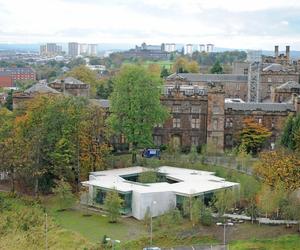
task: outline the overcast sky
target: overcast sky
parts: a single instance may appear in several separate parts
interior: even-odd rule
[[[0,43],[31,43],[54,42],[67,42],[72,41],[92,43],[122,43],[139,44],[144,41],[150,44],[159,44],[163,42],[188,43],[213,43],[216,47],[239,48],[273,49],[274,44],[282,45],[290,44],[292,48],[300,50],[300,0],[169,0],[0,0]]]

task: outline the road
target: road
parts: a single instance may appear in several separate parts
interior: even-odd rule
[[[227,246],[221,245],[211,245],[213,246],[208,245],[206,246],[186,246],[176,247],[164,249],[165,250],[226,250],[228,249]]]

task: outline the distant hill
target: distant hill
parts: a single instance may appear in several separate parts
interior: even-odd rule
[[[10,44],[0,43],[0,51],[6,50],[22,52],[38,52],[39,50],[40,44]],[[119,43],[102,43],[98,44],[98,51],[122,51],[131,49],[135,47],[135,44]],[[234,51],[235,50],[243,51],[247,51],[247,49],[235,48],[237,49],[230,48],[214,47],[214,52]],[[294,59],[300,59],[300,51],[297,51],[291,50],[291,57]],[[263,50],[262,53],[263,55],[272,56],[274,55],[274,51],[272,50]],[[62,45],[62,49],[67,52],[67,43],[57,43],[61,45]],[[185,44],[176,44],[176,48],[179,52]],[[195,50],[197,46],[195,43],[194,48]],[[282,51],[279,53],[283,53],[286,51]]]

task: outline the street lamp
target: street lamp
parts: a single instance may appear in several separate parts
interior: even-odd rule
[[[153,218],[152,220],[153,214],[153,204],[154,206],[157,202],[156,201],[152,201],[151,203],[150,210],[151,215],[150,218],[150,246],[152,246],[153,234],[152,236],[153,232]]]
[[[219,226],[223,226],[224,227],[223,236],[223,245],[226,245],[226,226],[233,226],[234,224],[230,222],[226,223],[217,222],[216,225]]]
[[[110,238],[105,238],[106,241],[110,241],[112,245],[112,250],[116,249],[114,248],[115,244],[115,243],[119,243],[118,244],[122,241],[118,240],[114,240]]]

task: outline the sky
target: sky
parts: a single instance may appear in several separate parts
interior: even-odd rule
[[[300,0],[168,0],[25,0],[0,0],[0,43],[35,43],[54,42],[63,43],[72,41],[86,43],[119,43],[140,44],[144,41],[148,44],[174,43],[183,44],[191,43],[196,44],[211,43],[218,47],[227,48],[254,49],[265,49],[272,50],[275,44],[280,45],[283,50],[285,45],[290,44],[293,50],[300,50]]]

